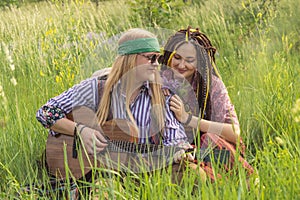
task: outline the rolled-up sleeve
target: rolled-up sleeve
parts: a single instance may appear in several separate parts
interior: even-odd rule
[[[51,99],[36,112],[36,117],[39,122],[46,128],[50,128],[54,124],[55,124],[57,120],[64,118],[69,113],[76,107],[85,106],[95,111],[97,110],[98,103],[99,103],[97,78],[88,79],[83,81],[79,84],[74,85],[74,86],[61,94]],[[54,131],[50,131],[51,134],[55,135]]]

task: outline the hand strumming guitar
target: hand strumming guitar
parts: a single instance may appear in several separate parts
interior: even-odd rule
[[[180,144],[177,146],[181,148],[181,150],[177,151],[174,155],[173,159],[174,163],[178,163],[183,159],[187,159],[189,161],[194,161],[195,159],[194,155],[191,154],[193,153],[187,152],[187,150],[192,149],[193,149],[193,146],[187,142],[185,142]]]
[[[93,129],[81,124],[77,125],[77,130],[81,137],[84,145],[86,149],[88,154],[93,154],[94,152],[98,152],[96,153],[103,151],[108,144],[108,142],[102,134],[97,130]]]

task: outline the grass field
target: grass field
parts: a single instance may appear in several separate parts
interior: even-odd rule
[[[0,86],[0,153],[0,199],[37,199],[37,193],[25,194],[20,188],[27,184],[47,182],[44,170],[40,171],[36,162],[40,159],[45,148],[45,142],[48,133],[35,119],[36,110],[50,98],[60,93],[81,80],[90,76],[93,71],[110,66],[114,54],[116,37],[125,30],[132,27],[142,27],[162,34],[162,43],[167,35],[180,28],[185,28],[189,25],[199,27],[201,31],[207,34],[218,51],[217,64],[238,114],[241,126],[243,139],[247,147],[247,160],[255,168],[257,175],[252,177],[246,182],[245,173],[239,169],[236,176],[225,177],[215,183],[199,184],[197,189],[193,192],[192,181],[196,176],[185,177],[183,186],[171,184],[169,173],[153,176],[134,174],[125,180],[126,192],[120,185],[120,176],[116,176],[111,182],[100,185],[91,182],[92,189],[98,188],[100,198],[108,197],[118,199],[300,199],[300,148],[299,144],[300,116],[300,65],[300,7],[297,0],[270,1],[265,2],[232,0],[223,2],[217,0],[205,1],[201,0],[188,4],[177,4],[181,7],[172,14],[154,10],[155,6],[150,7],[153,11],[153,17],[149,19],[136,11],[125,1],[100,1],[98,7],[86,1],[74,1],[77,3],[40,3],[25,5],[19,8],[15,8],[0,10],[0,67],[1,71]],[[133,180],[140,180],[140,186],[135,185]],[[147,4],[140,4],[141,8],[147,8]],[[46,195],[40,199],[47,199]]]

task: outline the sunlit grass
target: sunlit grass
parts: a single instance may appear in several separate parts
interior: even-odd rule
[[[264,14],[264,10],[253,6],[246,6],[233,0],[221,3],[217,1],[208,1],[202,4],[186,7],[170,25],[174,30],[192,25],[207,34],[218,50],[217,63],[232,100],[238,113],[242,130],[242,136],[247,146],[247,159],[255,168],[256,174],[247,181],[241,166],[237,166],[236,176],[226,176],[214,183],[201,183],[194,187],[192,183],[198,177],[187,173],[181,186],[171,183],[170,173],[164,172],[151,174],[131,174],[125,178],[118,175],[109,181],[104,177],[99,177],[101,184],[96,179],[89,184],[95,192],[90,195],[94,196],[124,199],[298,199],[300,192],[299,184],[300,176],[299,170],[300,162],[299,134],[300,126],[299,120],[300,112],[299,103],[300,95],[298,91],[300,86],[299,75],[300,71],[299,64],[299,6],[296,1],[281,1],[274,10],[268,10],[268,15]],[[98,53],[102,35],[107,39],[131,27],[141,27],[141,24],[135,24],[129,21],[130,9],[124,2],[109,1],[101,3],[99,7],[89,3],[80,3],[60,4],[42,3],[0,12],[0,67],[1,71],[0,86],[0,153],[0,198],[7,199],[19,196],[22,199],[37,199],[38,192],[27,194],[19,189],[26,184],[46,184],[48,179],[45,169],[39,170],[36,161],[40,160],[45,147],[47,132],[35,119],[35,111],[51,97],[60,93],[72,85],[89,76],[94,70],[109,66],[108,60],[104,59],[92,66],[86,60],[98,58],[94,53]],[[99,55],[112,56],[101,51]]]

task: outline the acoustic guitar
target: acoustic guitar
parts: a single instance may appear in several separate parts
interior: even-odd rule
[[[87,153],[80,138],[75,142],[78,145],[74,146],[74,137],[69,135],[61,134],[54,136],[49,135],[47,139],[46,148],[46,160],[48,171],[51,175],[61,179],[65,179],[71,177],[78,179],[84,177],[88,172],[94,168],[102,168],[116,170],[129,170],[134,172],[138,172],[138,170],[153,170],[163,168],[174,160],[172,158],[173,154],[182,148],[176,147],[169,147],[153,144],[141,144],[137,143],[138,139],[138,134],[132,123],[127,120],[121,119],[114,119],[106,122],[101,128],[96,125],[95,114],[89,109],[85,108],[81,108],[73,111],[72,116],[66,116],[71,120],[87,125],[87,126],[99,131],[105,136],[108,141],[108,145],[103,152],[96,152],[92,155]],[[200,149],[198,160],[210,161],[212,154],[215,160],[220,160],[221,156],[221,162],[228,161],[229,157],[229,153],[222,150],[213,150],[213,154],[209,153],[206,149]],[[78,155],[74,158],[74,147]]]

